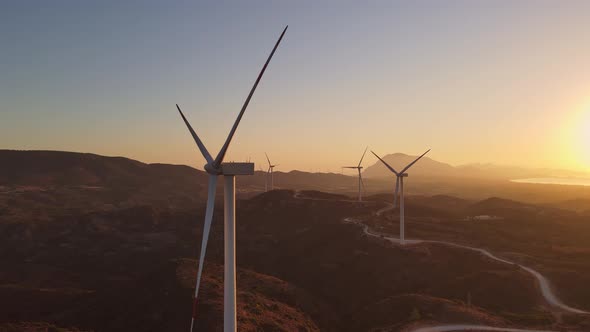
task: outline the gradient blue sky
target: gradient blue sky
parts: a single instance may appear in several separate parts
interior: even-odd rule
[[[534,1],[234,1],[197,2],[193,1],[14,1],[0,6],[0,148],[66,150],[125,156],[148,162],[182,163],[200,167],[204,163],[173,105],[178,102],[210,151],[216,154],[274,42],[286,24],[290,27],[251,103],[228,154],[228,159],[264,161],[264,150],[284,169],[339,170],[339,166],[356,161],[367,144],[381,154],[400,152],[416,154],[432,147],[431,157],[454,164],[484,162],[540,167],[590,169],[590,1]]]

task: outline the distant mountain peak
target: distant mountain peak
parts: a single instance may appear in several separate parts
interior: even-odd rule
[[[453,166],[432,159],[425,155],[421,160],[412,167],[409,172],[417,174],[424,174],[442,176],[456,176],[457,172]],[[416,159],[420,155],[410,155],[399,152],[388,154],[381,158],[387,163],[397,170],[401,170],[407,165]],[[379,177],[390,176],[391,172],[377,159],[374,164],[367,167],[363,173],[367,177]]]

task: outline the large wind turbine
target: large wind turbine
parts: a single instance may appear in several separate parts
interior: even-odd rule
[[[396,181],[394,199],[394,209],[397,201],[398,192],[400,196],[400,244],[404,245],[405,241],[404,214],[404,193],[403,178],[408,177],[407,170],[426,154],[431,150],[429,149],[409,164],[399,172],[398,172],[392,167],[388,164],[375,153],[371,151],[386,167],[396,175]]]
[[[288,27],[286,26],[267,59],[242,107],[240,112],[224,144],[214,160],[185,117],[178,105],[176,105],[181,116],[207,163],[204,167],[205,171],[209,174],[207,203],[198,270],[193,306],[193,316],[191,322],[191,332],[194,325],[198,295],[202,274],[205,254],[213,215],[216,191],[217,177],[223,175],[225,180],[224,187],[224,257],[224,332],[236,332],[236,285],[235,238],[235,175],[252,175],[254,171],[254,163],[222,163],[225,155],[241,119],[265,71]]]
[[[274,178],[273,174],[274,170],[274,167],[279,166],[279,164],[272,164],[268,156],[265,151],[265,153],[268,163],[269,166],[267,171],[265,183],[265,191],[268,191],[268,180],[270,176],[270,190],[274,190]]]
[[[357,169],[358,173],[358,201],[361,202],[362,200],[362,189],[364,189],[364,181],[363,183],[361,172],[363,168],[361,165],[362,162],[368,148],[367,146],[357,166],[344,166],[341,168]]]

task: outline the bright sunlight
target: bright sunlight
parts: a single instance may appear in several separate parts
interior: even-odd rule
[[[590,107],[586,107],[584,111],[580,112],[575,118],[572,128],[573,140],[573,147],[575,155],[575,159],[581,167],[586,168],[590,168]]]

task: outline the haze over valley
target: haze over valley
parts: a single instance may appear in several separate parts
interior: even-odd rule
[[[343,220],[352,217],[369,226],[371,232],[396,237],[400,226],[396,210],[390,210],[392,178],[366,178],[366,188],[383,186],[383,194],[369,189],[365,203],[354,203],[355,177],[343,175],[293,171],[275,174],[276,191],[264,193],[264,173],[239,178],[237,239],[238,285],[238,323],[242,330],[301,330],[353,331],[379,329],[404,331],[427,322],[483,324],[497,326],[587,329],[590,323],[585,316],[566,312],[545,302],[535,279],[525,271],[493,260],[472,251],[436,243],[400,246],[376,237],[363,235],[362,229]],[[198,250],[193,241],[201,236],[203,205],[207,181],[203,172],[189,167],[161,164],[146,164],[125,158],[63,152],[2,150],[0,159],[5,167],[0,183],[0,233],[5,240],[0,251],[4,264],[0,305],[3,309],[2,328],[9,331],[40,330],[46,326],[85,330],[186,330]],[[517,184],[508,181],[481,179],[479,184],[456,184],[457,195],[420,193],[437,190],[437,184],[419,180],[441,176],[427,174],[430,168],[417,168],[409,180],[406,201],[407,238],[450,242],[489,249],[497,255],[531,267],[547,277],[560,300],[570,306],[590,311],[589,295],[582,291],[590,280],[590,248],[586,240],[590,232],[590,204],[583,187]],[[206,264],[200,315],[196,328],[216,331],[221,320],[223,245],[222,211],[217,208],[209,251],[210,263]],[[542,192],[543,203],[471,195],[474,187],[484,188],[491,183],[503,183],[502,191],[526,197],[528,192]],[[473,218],[486,215],[499,217],[488,221]],[[575,204],[563,198],[580,197]],[[375,216],[374,212],[385,207],[387,211]],[[425,166],[439,163],[425,160]],[[395,154],[387,159],[395,164]],[[125,302],[118,297],[124,291]]]

